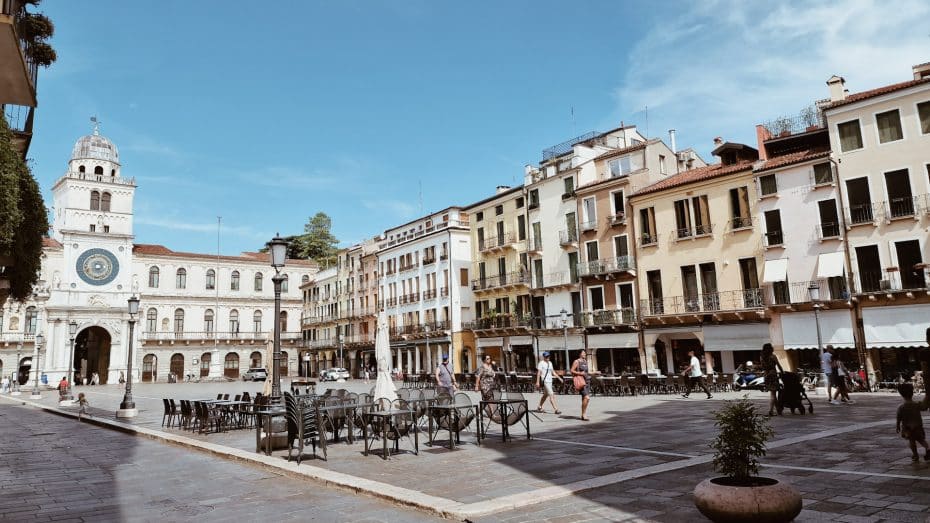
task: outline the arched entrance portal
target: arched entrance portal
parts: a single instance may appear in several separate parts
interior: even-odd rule
[[[99,384],[106,384],[107,382],[110,359],[111,338],[109,332],[100,327],[94,326],[81,331],[76,337],[74,353],[75,357],[73,364],[76,376],[85,383],[89,383],[94,373],[98,374]]]
[[[157,357],[153,354],[148,354],[143,358],[142,367],[142,382],[152,382],[157,381]]]

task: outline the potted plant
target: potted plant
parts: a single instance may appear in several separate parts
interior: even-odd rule
[[[710,445],[714,451],[713,468],[724,476],[705,480],[696,487],[693,494],[696,506],[706,517],[716,522],[780,522],[793,520],[802,510],[802,500],[800,494],[788,484],[777,480],[758,476],[758,458],[766,454],[765,443],[774,435],[767,418],[758,411],[752,402],[745,398],[740,400],[726,402],[725,406],[714,413],[719,433]]]

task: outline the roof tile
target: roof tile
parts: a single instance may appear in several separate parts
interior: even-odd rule
[[[930,77],[926,78],[913,80],[887,85],[874,89],[851,94],[847,95],[845,99],[828,103],[823,109],[830,109],[852,103],[886,94],[918,85],[930,83]]]
[[[752,169],[752,162],[747,161],[743,161],[732,165],[714,164],[685,171],[660,181],[637,191],[633,196],[638,196],[656,192],[692,183],[711,179],[726,175],[743,171],[747,171]]]

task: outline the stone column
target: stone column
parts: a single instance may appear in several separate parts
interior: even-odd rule
[[[425,363],[426,371],[430,374],[433,370],[432,359],[432,355],[433,347],[431,346],[427,348],[426,353]]]
[[[420,350],[419,346],[415,346],[413,350],[414,352],[414,361],[415,371],[418,375],[419,374],[421,370],[420,363],[420,356],[421,358]]]

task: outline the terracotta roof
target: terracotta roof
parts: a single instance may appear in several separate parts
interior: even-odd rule
[[[830,109],[878,96],[915,86],[930,83],[930,77],[922,79],[912,80],[888,85],[874,89],[853,94],[847,95],[845,99],[829,103],[823,109]]]
[[[766,160],[756,167],[755,171],[760,172],[812,160],[816,159],[829,157],[830,151],[829,147],[817,147],[803,150],[774,157]]]
[[[64,246],[61,243],[54,239],[47,237],[43,237],[42,240],[43,244],[43,248],[51,248],[60,249]]]
[[[652,141],[643,142],[635,145],[620,149],[612,150],[604,153],[594,158],[595,161],[601,160],[610,157],[616,156],[646,148],[646,146],[650,143],[657,141],[658,140],[650,140]]]
[[[714,164],[708,166],[687,170],[646,187],[636,192],[633,196],[638,196],[655,192],[692,183],[711,179],[730,174],[752,169],[752,162],[747,161],[743,161],[732,165]]]
[[[204,253],[194,253],[173,251],[162,245],[152,244],[134,244],[133,249],[133,254],[177,257],[178,258],[192,258],[210,260],[236,261],[249,262],[253,263],[258,262],[268,262],[268,253],[246,252],[239,256],[228,256]],[[287,259],[287,265],[293,265],[305,267],[317,267],[316,263],[311,260],[307,260]]]

